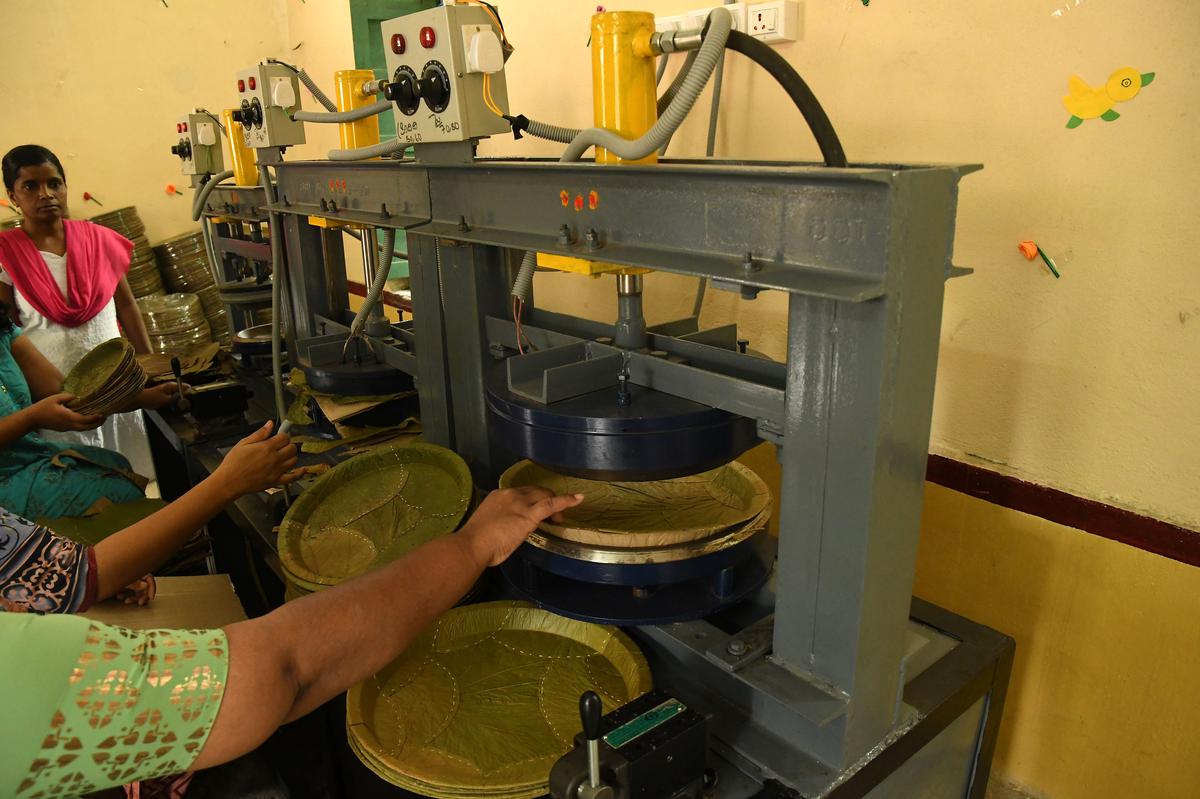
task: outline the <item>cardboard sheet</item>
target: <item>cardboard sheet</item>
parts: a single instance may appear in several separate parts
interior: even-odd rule
[[[178,628],[185,629],[213,629],[247,619],[245,613],[227,574],[157,578],[157,596],[146,606],[127,605],[115,598],[96,604],[82,616],[105,623],[132,629]]]

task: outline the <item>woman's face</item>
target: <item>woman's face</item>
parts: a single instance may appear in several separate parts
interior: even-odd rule
[[[53,164],[47,162],[40,165],[23,167],[19,171],[13,188],[9,193],[10,200],[18,206],[26,219],[44,222],[54,222],[67,216],[67,189],[65,181],[61,174]]]

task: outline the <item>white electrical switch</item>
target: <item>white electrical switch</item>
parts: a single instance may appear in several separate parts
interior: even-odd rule
[[[211,123],[202,123],[196,127],[196,139],[198,144],[205,146],[212,146],[216,144],[215,126]]]
[[[463,26],[463,34],[466,53],[467,71],[473,73],[484,73],[493,74],[502,70],[504,66],[504,56],[500,39],[492,28],[483,26]]]
[[[656,16],[655,21],[656,31],[661,32],[667,32],[679,30],[684,30],[689,28],[689,22],[688,15],[683,15],[661,16]]]
[[[288,108],[297,105],[297,100],[296,93],[291,80],[287,78],[271,78],[271,101],[273,105],[284,108]]]
[[[750,3],[747,10],[748,33],[752,36],[768,43],[795,41],[802,36],[801,22],[802,18],[800,3],[796,0],[775,0],[771,2]]]
[[[747,16],[747,8],[745,2],[733,2],[723,6],[731,15],[733,23],[733,29],[742,32],[746,32]],[[695,29],[704,27],[710,11],[717,6],[711,6],[705,8],[694,10],[688,13],[688,23],[687,28]]]

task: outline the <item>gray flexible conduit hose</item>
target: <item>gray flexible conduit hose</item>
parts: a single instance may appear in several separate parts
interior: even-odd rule
[[[732,27],[732,18],[727,10],[719,7],[710,12],[708,25],[700,49],[690,54],[680,74],[668,89],[664,96],[670,95],[663,115],[648,132],[636,140],[628,140],[602,128],[592,128],[582,131],[572,139],[560,162],[577,161],[590,146],[603,146],[625,160],[639,160],[665,145],[691,109],[724,52],[727,38]],[[536,269],[536,251],[526,251],[513,284],[512,295],[528,302]],[[537,136],[531,120],[529,132]],[[566,132],[565,128],[556,128],[557,131]]]
[[[725,57],[723,53],[717,65],[713,80],[713,88],[709,119],[709,124],[706,147],[706,156],[712,158],[715,154],[719,113],[723,86]]]
[[[697,57],[697,51],[690,51],[687,56],[684,65],[663,94],[658,100],[658,112],[660,117],[678,92]],[[669,136],[666,140],[658,150],[659,157],[665,155],[673,136]]]
[[[666,71],[668,60],[668,55],[665,53],[659,57],[656,69],[656,86],[660,84]]]
[[[193,200],[192,213],[192,217],[193,221],[198,221],[203,213],[203,209],[208,197],[216,186],[223,181],[233,177],[235,173],[233,170],[225,170],[211,176],[209,180],[197,191]]]
[[[724,7],[717,7],[710,12],[706,31],[695,61],[681,85],[677,94],[657,122],[644,134],[636,140],[627,139],[603,128],[589,128],[574,139],[560,158],[560,162],[575,162],[591,147],[603,147],[624,160],[638,160],[658,150],[680,126],[711,76],[724,51],[732,26],[732,17]]]
[[[569,144],[582,130],[553,125],[530,119],[525,130],[534,137],[563,144]]]
[[[347,227],[342,227],[342,231],[346,234],[357,240],[361,241],[361,234],[357,231]],[[406,261],[408,257],[407,253],[406,253],[396,249],[395,250],[393,245],[392,256]],[[384,252],[384,247],[381,243],[378,248],[380,252]]]
[[[659,98],[657,105],[659,115],[661,116],[677,94],[695,61],[699,52],[694,50],[687,53],[684,63],[679,72],[674,78],[667,88]]]
[[[533,137],[563,144],[569,144],[581,133],[582,129],[564,127],[546,123],[529,118],[525,131]],[[678,92],[681,85],[697,56],[697,50],[688,53],[684,64],[679,74],[658,101],[658,109],[660,114],[669,106],[670,102]],[[660,69],[665,70],[666,55],[661,57]],[[661,71],[658,78],[661,79]]]
[[[530,298],[533,280],[536,269],[536,252],[530,249],[524,255],[512,288],[511,295],[527,302]]]
[[[328,158],[333,161],[356,161],[385,156],[407,149],[411,144],[394,138],[371,146],[352,149],[335,149],[328,152]]]
[[[381,246],[382,256],[365,298],[351,325],[349,337],[353,338],[361,334],[363,328],[368,318],[380,301],[389,275],[392,259],[392,254],[395,242],[395,229],[385,227]]]
[[[269,211],[270,227],[270,243],[272,259],[272,273],[271,300],[272,304],[271,339],[272,372],[276,413],[281,423],[285,420],[287,409],[283,385],[282,364],[282,300],[281,296],[284,277],[282,246],[283,233],[279,213]],[[275,197],[268,170],[264,165],[260,165],[260,182],[264,190],[268,203],[274,203]]]
[[[383,113],[392,107],[391,101],[382,100],[377,102],[347,111],[328,113],[305,111],[297,111],[291,116],[294,121],[317,123],[346,123],[368,118]]]

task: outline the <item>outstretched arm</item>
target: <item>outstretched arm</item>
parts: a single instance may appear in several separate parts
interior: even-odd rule
[[[432,621],[455,604],[488,566],[503,562],[541,521],[581,502],[581,495],[556,497],[545,489],[529,487],[492,492],[460,532],[430,542],[401,559],[356,579],[287,604],[266,616],[226,627],[229,646],[229,672],[222,707],[195,768],[211,767],[246,753],[262,743],[278,726],[303,715],[376,672],[400,654]]]
[[[238,443],[225,457],[213,474],[163,509],[99,542],[94,548],[98,575],[98,600],[107,599],[160,566],[185,543],[192,534],[230,503],[244,494],[291,481],[295,477],[288,472],[297,461],[296,449],[285,434],[272,435],[272,422],[267,422],[263,427]]]

